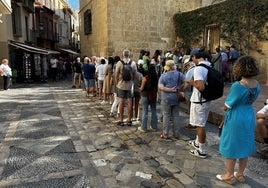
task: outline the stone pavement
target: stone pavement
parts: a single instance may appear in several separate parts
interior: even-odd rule
[[[100,188],[111,187],[117,188],[152,187],[176,188],[185,187],[233,187],[216,180],[215,175],[219,173],[224,173],[224,161],[217,151],[219,139],[217,133],[218,129],[215,125],[208,123],[207,129],[208,145],[208,158],[200,159],[187,154],[191,147],[187,145],[187,141],[195,137],[194,131],[181,128],[181,139],[170,141],[161,140],[159,136],[160,131],[143,133],[137,131],[138,124],[131,127],[119,127],[114,124],[114,118],[109,117],[109,111],[110,105],[101,105],[97,98],[86,98],[84,92],[80,89],[71,89],[71,82],[56,82],[52,83],[19,85],[7,91],[0,91],[0,142],[0,187],[42,187],[46,188],[73,187],[81,188],[94,187]],[[268,165],[266,160],[261,159],[257,155],[250,158],[248,167],[246,171],[246,184],[236,183],[234,187],[268,187]],[[188,124],[188,115],[181,112],[181,125]],[[223,102],[219,100],[213,107],[212,111],[222,108]]]

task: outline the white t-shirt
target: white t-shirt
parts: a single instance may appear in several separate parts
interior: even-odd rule
[[[193,73],[194,81],[199,80],[203,80],[205,82],[206,78],[207,80],[207,76],[208,70],[204,67],[200,66],[196,66],[194,69]],[[192,95],[190,101],[193,102],[198,102],[205,101],[205,99],[202,99],[201,101],[201,92],[200,94],[199,90],[194,87],[193,86],[193,90]],[[205,64],[209,66],[211,66],[211,63],[207,61],[201,61],[203,62],[199,62],[199,64]]]
[[[12,76],[12,72],[10,67],[8,66],[10,65],[1,64],[0,66],[3,72],[1,75],[2,76]]]
[[[51,68],[57,68],[58,60],[56,59],[52,59],[50,60]]]
[[[99,65],[98,65],[96,69],[96,73],[98,74],[98,80],[104,80],[105,74],[105,64],[101,64]]]

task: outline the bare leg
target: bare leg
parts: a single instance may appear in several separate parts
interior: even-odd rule
[[[124,99],[123,98],[119,98],[119,107],[118,105],[119,111],[119,117],[121,122],[123,122],[124,108]]]
[[[198,137],[198,139],[199,143],[204,144],[206,140],[206,134],[205,129],[206,128],[202,127],[197,126],[196,130]]]
[[[132,98],[128,98],[128,122],[130,122],[132,118],[133,114]],[[120,114],[121,116],[121,111]]]
[[[241,158],[243,159],[239,159],[238,164],[239,164],[238,168],[238,172],[236,173],[243,175],[245,169],[247,165],[248,158]]]
[[[234,171],[234,169],[236,161],[235,159],[228,159],[226,158],[225,160],[226,172],[223,176],[222,178],[224,179],[228,179],[232,177],[233,177]]]

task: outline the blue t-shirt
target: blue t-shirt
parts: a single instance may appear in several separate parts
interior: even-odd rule
[[[85,79],[95,79],[95,71],[96,69],[94,65],[92,64],[84,64],[82,68],[83,70],[83,74]]]
[[[160,84],[164,85],[164,87],[171,88],[178,87],[176,88],[180,89],[185,78],[185,75],[180,72],[176,71],[172,71],[164,73],[160,76],[159,83]],[[164,105],[178,105],[179,103],[177,95],[177,92],[166,92],[162,91],[161,94],[161,104]],[[180,77],[178,80],[178,76]]]

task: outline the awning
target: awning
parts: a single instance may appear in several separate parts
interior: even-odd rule
[[[26,45],[26,44],[13,41],[9,41],[9,45],[11,45],[18,48],[22,49],[26,51],[34,53],[47,55],[52,54],[60,54],[60,52],[48,49],[41,48],[37,47],[29,46],[31,45]]]
[[[58,50],[69,53],[74,55],[78,55],[80,54],[76,52],[69,49],[59,48]]]

